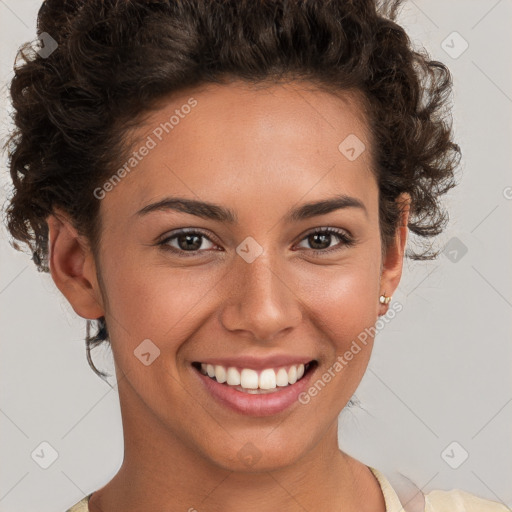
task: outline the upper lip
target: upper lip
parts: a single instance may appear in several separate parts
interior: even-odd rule
[[[203,360],[198,360],[195,362],[207,364],[218,365],[226,367],[230,367],[247,368],[256,370],[260,370],[268,368],[273,368],[293,365],[306,364],[314,360],[314,358],[288,355],[276,355],[264,358],[253,356],[222,358],[207,358]]]

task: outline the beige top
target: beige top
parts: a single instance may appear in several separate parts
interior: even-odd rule
[[[435,490],[425,494],[425,507],[424,512],[511,512],[511,509],[501,503],[480,498],[475,495],[459,489],[454,489],[449,491]],[[402,506],[397,494],[385,476],[376,469],[369,467],[379,482],[384,497],[386,508],[386,512],[407,512]],[[89,512],[88,503],[92,492],[65,512]]]

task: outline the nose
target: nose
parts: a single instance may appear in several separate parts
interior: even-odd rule
[[[298,294],[296,277],[292,278],[289,272],[284,272],[281,266],[271,263],[265,252],[250,264],[240,258],[225,278],[229,284],[228,298],[221,310],[221,322],[224,328],[230,331],[243,331],[248,336],[256,340],[265,342],[270,341],[279,336],[281,332],[295,328],[302,320],[302,305]]]

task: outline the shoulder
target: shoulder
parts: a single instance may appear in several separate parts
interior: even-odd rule
[[[484,499],[461,489],[443,490],[433,490],[425,494],[409,479],[400,473],[396,472],[390,472],[389,477],[393,483],[381,472],[373,467],[369,467],[379,481],[384,496],[387,512],[402,512],[406,510],[412,512],[512,512],[512,509],[500,502]]]
[[[433,490],[425,495],[425,512],[509,512],[512,510],[500,502],[484,499],[460,489],[453,489],[449,491],[441,490]]]
[[[87,495],[81,500],[77,503],[65,511],[68,512],[89,512],[88,503],[90,496],[91,495]]]

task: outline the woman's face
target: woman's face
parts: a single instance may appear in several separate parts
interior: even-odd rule
[[[160,110],[153,112],[136,132],[139,141],[131,150],[138,152],[117,184],[103,187],[100,211],[103,227],[99,260],[86,253],[84,275],[93,288],[66,292],[76,311],[87,319],[105,315],[114,354],[122,408],[125,439],[151,431],[149,443],[156,445],[172,438],[200,457],[231,471],[255,471],[289,465],[314,448],[327,433],[336,432],[336,418],[355,391],[367,367],[373,340],[369,335],[363,344],[360,337],[387,309],[378,302],[382,292],[392,296],[401,274],[403,239],[382,262],[378,210],[378,188],[372,172],[367,131],[356,99],[348,95],[341,99],[317,90],[306,90],[295,84],[256,89],[240,83],[225,85],[212,85],[177,95]],[[266,394],[244,393],[204,375],[193,363],[222,363],[226,367],[260,371],[271,368],[288,372],[291,364],[316,360],[299,382]],[[176,198],[194,202],[193,213],[184,206],[154,209],[149,205]],[[343,195],[354,199],[336,207],[305,206],[339,198]],[[58,251],[51,271],[58,282]],[[315,236],[315,228],[331,228],[343,237],[322,230]],[[180,229],[191,229],[195,234],[177,236]],[[324,383],[309,393],[319,379]],[[352,348],[353,358],[343,356]]]

